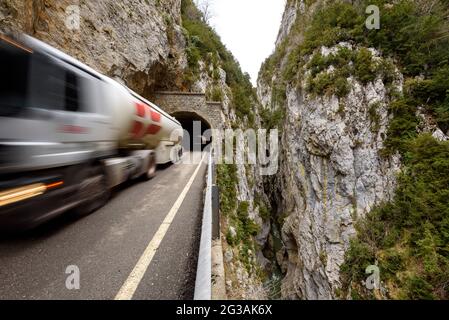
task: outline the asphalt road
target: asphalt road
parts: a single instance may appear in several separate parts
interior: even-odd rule
[[[119,188],[106,206],[86,217],[75,220],[66,216],[57,219],[29,233],[11,238],[0,240],[0,299],[114,299],[126,282],[149,245],[154,239],[167,215],[197,169],[197,165],[182,164],[169,166],[160,168],[155,178],[147,182],[134,182]],[[203,195],[206,167],[204,163],[199,167],[197,175],[155,252],[153,257],[140,280],[132,298],[141,300],[152,299],[193,299],[201,226]],[[67,266],[76,266],[79,270],[80,289],[67,290],[66,281],[72,274],[66,274]]]

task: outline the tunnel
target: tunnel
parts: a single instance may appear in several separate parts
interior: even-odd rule
[[[174,117],[180,122],[184,130],[184,134],[183,145],[184,151],[200,150],[202,151],[206,146],[210,144],[211,140],[210,135],[205,137],[205,131],[211,129],[211,126],[208,121],[196,113],[192,112],[187,112],[182,111],[170,114]]]

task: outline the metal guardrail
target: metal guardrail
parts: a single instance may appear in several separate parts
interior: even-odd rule
[[[212,239],[220,239],[219,211],[218,190],[216,184],[215,169],[215,165],[213,162],[213,149],[209,155],[208,159],[207,182],[204,205],[202,226],[200,246],[196,279],[194,296],[194,300],[211,300],[212,296],[212,257],[211,253],[212,247]]]

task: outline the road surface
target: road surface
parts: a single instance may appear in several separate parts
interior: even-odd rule
[[[204,163],[200,165],[191,164],[174,165],[160,168],[155,178],[147,182],[134,182],[120,188],[106,206],[86,217],[77,220],[65,216],[49,223],[27,234],[0,240],[0,299],[192,299],[196,272],[196,267],[201,227],[203,192],[207,167]],[[66,279],[73,280],[74,269],[67,270],[67,266],[76,266],[79,270],[79,289],[69,290],[66,286]],[[171,224],[166,221],[168,216],[173,218]],[[68,281],[73,286],[76,282]]]

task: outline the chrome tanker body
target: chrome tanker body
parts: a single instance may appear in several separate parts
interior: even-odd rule
[[[150,178],[155,174],[156,164],[179,160],[182,152],[182,128],[179,122],[157,106],[118,82],[99,73],[78,61],[46,44],[26,35],[13,37],[0,34],[0,61],[2,65],[2,73],[0,79],[0,229],[7,231],[32,227],[67,211],[82,214],[90,213],[106,202],[112,188],[130,179],[141,178]]]

